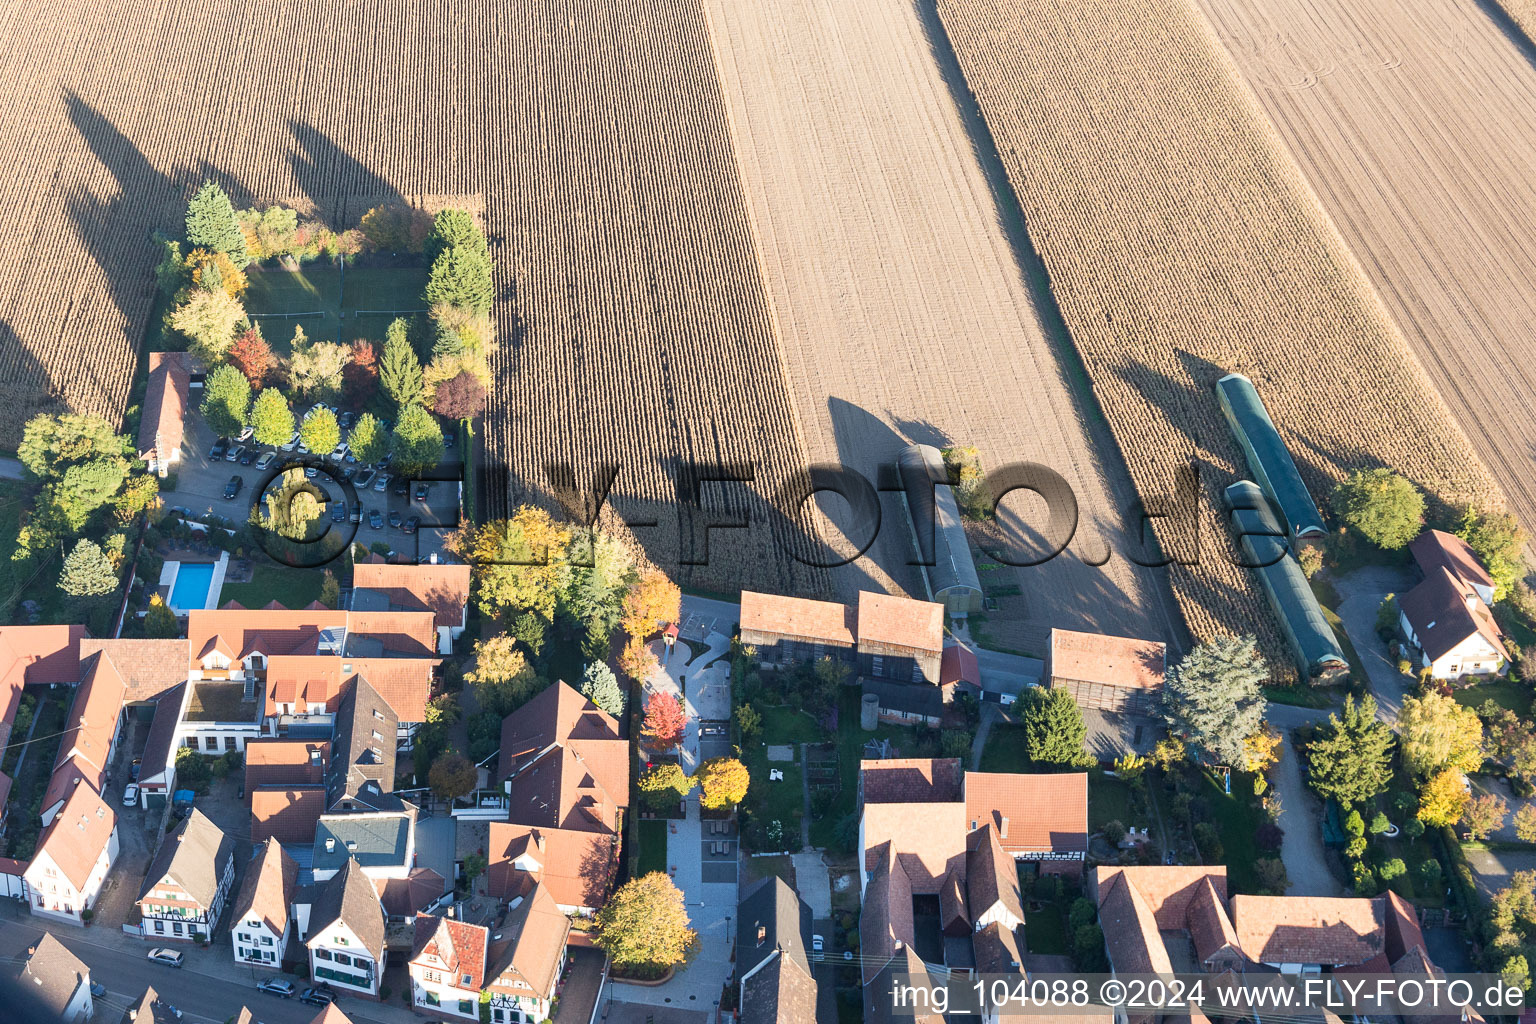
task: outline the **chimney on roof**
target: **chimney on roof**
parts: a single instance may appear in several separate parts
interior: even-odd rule
[[[544,853],[546,846],[546,841],[542,834],[535,833],[535,841],[536,847],[540,853]]]
[[[355,852],[357,848],[356,840],[348,840],[346,843],[347,850],[350,852]]]
[[[1478,610],[1479,600],[1475,592],[1469,592],[1464,596],[1465,605],[1468,611],[1475,614]]]
[[[1007,839],[1009,834],[1009,818],[1001,815],[999,827],[999,836],[1003,839]]]
[[[335,839],[332,837],[326,837],[325,844],[326,852],[329,853],[334,852],[335,846]]]
[[[761,946],[766,941],[766,926],[759,924],[757,931],[757,946]]]

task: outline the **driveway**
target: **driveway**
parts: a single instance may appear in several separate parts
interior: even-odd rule
[[[688,717],[679,763],[690,776],[705,758],[716,753],[717,744],[705,743],[707,749],[700,751],[700,722],[717,723],[728,722],[731,716],[730,667],[728,659],[715,661],[730,651],[730,637],[719,629],[729,630],[735,621],[714,614],[698,615],[690,611],[690,602],[700,600],[684,598],[684,619],[690,628],[681,630],[685,636],[708,645],[707,652],[692,657],[692,649],[680,641],[669,652],[665,644],[659,640],[651,642],[650,649],[657,659],[658,667],[644,683],[644,700],[658,693],[670,693],[682,701]],[[721,602],[709,601],[708,605],[721,606]]]
[[[1288,896],[1340,896],[1346,893],[1325,864],[1320,824],[1321,803],[1306,785],[1299,755],[1295,748],[1291,730],[1299,726],[1325,720],[1327,711],[1270,704],[1266,711],[1266,720],[1283,733],[1281,755],[1271,774],[1272,783],[1281,803],[1281,812],[1278,822],[1284,833],[1281,855],[1289,879]]]
[[[1363,664],[1371,691],[1377,702],[1379,718],[1394,725],[1411,681],[1396,670],[1396,662],[1376,633],[1376,620],[1381,605],[1388,595],[1403,593],[1414,584],[1412,575],[1408,570],[1385,567],[1365,567],[1331,580],[1342,599],[1337,610],[1346,632]]]

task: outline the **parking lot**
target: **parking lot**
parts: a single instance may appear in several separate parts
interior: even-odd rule
[[[355,541],[370,546],[381,541],[399,556],[423,560],[442,549],[443,536],[458,522],[460,466],[451,448],[444,464],[422,475],[430,479],[405,484],[387,472],[347,462],[272,449],[249,440],[244,443],[246,463],[226,457],[215,461],[208,458],[218,439],[195,409],[188,413],[185,441],[173,488],[161,492],[166,508],[181,509],[191,519],[204,520],[215,515],[236,524],[248,521],[261,484],[286,464],[311,463],[315,471],[311,479],[334,504],[326,511],[335,529],[356,530]],[[342,477],[350,474],[355,501],[349,499]],[[234,497],[226,497],[233,477],[241,481]],[[415,517],[419,524],[415,532],[407,532],[407,521]],[[264,468],[257,467],[268,452],[274,456]],[[424,500],[416,496],[423,484],[427,493]],[[377,487],[382,476],[385,488]]]

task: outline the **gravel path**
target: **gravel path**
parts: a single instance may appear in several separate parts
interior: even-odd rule
[[[1413,583],[1412,574],[1406,570],[1378,567],[1366,567],[1336,578],[1333,582],[1342,599],[1338,611],[1345,630],[1365,668],[1371,691],[1378,703],[1378,718],[1394,724],[1411,681],[1397,671],[1395,660],[1377,635],[1375,625],[1380,605],[1387,595],[1404,593]]]
[[[1285,833],[1281,854],[1290,883],[1287,894],[1294,896],[1344,896],[1344,890],[1324,863],[1320,821],[1320,802],[1306,786],[1298,753],[1290,731],[1298,726],[1326,718],[1326,712],[1271,704],[1266,713],[1267,720],[1285,733],[1280,758],[1272,773],[1272,783],[1281,800],[1281,813],[1278,823]]]

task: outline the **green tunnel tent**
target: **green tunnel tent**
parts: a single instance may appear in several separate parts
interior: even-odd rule
[[[1242,374],[1231,373],[1216,382],[1217,396],[1232,433],[1243,451],[1254,479],[1288,526],[1291,537],[1298,539],[1321,538],[1327,533],[1319,511],[1303,482],[1292,457],[1275,427],[1251,380]]]
[[[1284,530],[1265,495],[1253,481],[1241,480],[1229,486],[1224,495],[1247,571],[1257,573],[1284,632],[1303,678],[1325,686],[1342,680],[1350,670],[1338,640],[1291,549]]]

